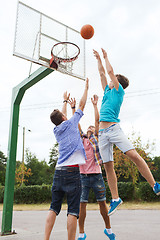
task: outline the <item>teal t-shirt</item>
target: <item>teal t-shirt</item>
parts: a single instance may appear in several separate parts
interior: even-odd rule
[[[123,88],[121,84],[119,84],[118,92],[115,88],[111,89],[110,89],[108,85],[106,87],[104,91],[104,95],[102,101],[100,112],[100,121],[111,122],[120,122],[120,118],[119,120],[118,117],[120,112],[120,108],[122,104],[124,95],[125,93]]]

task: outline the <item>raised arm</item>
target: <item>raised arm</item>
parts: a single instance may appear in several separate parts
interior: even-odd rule
[[[67,103],[69,99],[70,95],[70,92],[68,95],[67,92],[68,91],[64,92],[63,97],[63,101],[62,112],[67,118]]]
[[[76,99],[74,98],[70,98],[69,97],[68,102],[70,104],[72,111],[73,116],[76,110]]]
[[[72,111],[73,116],[76,110],[76,99],[74,98],[70,98],[68,101],[68,103],[70,104]],[[80,123],[78,123],[78,127],[81,134],[81,127]]]
[[[79,103],[79,107],[78,108],[82,111],[83,111],[86,103],[88,93],[89,83],[89,79],[87,78],[86,80],[85,89],[82,97]]]
[[[97,105],[98,101],[98,96],[97,95],[93,95],[93,98],[91,98],[92,103],[94,108],[95,120],[95,131],[96,135],[98,135],[99,129],[99,114]]]
[[[110,63],[108,59],[108,57],[106,52],[102,47],[102,50],[103,56],[105,60],[105,64],[106,66],[107,72],[110,78],[113,83],[116,90],[118,90],[119,86],[119,82],[118,82],[117,78],[114,73],[113,68]]]
[[[105,86],[106,87],[108,83],[107,82],[107,78],[105,74],[105,70],[102,64],[102,63],[99,53],[97,51],[93,50],[93,53],[97,60],[98,66],[98,70],[100,75],[101,83],[103,90],[105,90]]]

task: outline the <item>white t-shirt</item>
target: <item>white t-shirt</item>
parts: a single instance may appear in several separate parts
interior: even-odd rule
[[[56,167],[68,166],[73,165],[81,165],[86,163],[84,155],[82,152],[83,151],[77,151],[75,152],[64,162],[60,164],[59,165],[57,161]]]

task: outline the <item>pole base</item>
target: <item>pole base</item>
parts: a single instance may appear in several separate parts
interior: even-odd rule
[[[15,230],[11,231],[13,232],[1,232],[0,235],[3,236],[10,235],[17,234]]]

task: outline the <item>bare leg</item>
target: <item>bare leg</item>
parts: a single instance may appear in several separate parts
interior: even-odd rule
[[[151,172],[147,164],[143,158],[139,155],[135,149],[133,149],[128,151],[127,150],[126,154],[136,165],[139,171],[144,178],[145,178],[152,188],[154,187],[155,181]]]
[[[80,203],[80,207],[79,222],[79,233],[84,233],[84,224],[86,216],[86,209],[87,203],[83,202]]]
[[[77,217],[69,214],[67,220],[67,226],[68,236],[68,240],[75,240],[76,235],[77,221]]]
[[[55,222],[56,218],[56,213],[53,211],[49,211],[46,221],[45,228],[45,235],[44,240],[49,240],[51,232]]]
[[[110,190],[111,191],[112,199],[116,199],[119,198],[118,191],[117,182],[117,178],[114,168],[114,163],[113,161],[109,161],[111,162],[104,163],[104,167],[106,172],[107,179]]]
[[[110,229],[111,228],[110,221],[108,214],[108,211],[107,206],[105,201],[99,201],[98,203],[100,208],[100,212],[102,216],[105,223],[105,227],[108,229]]]

